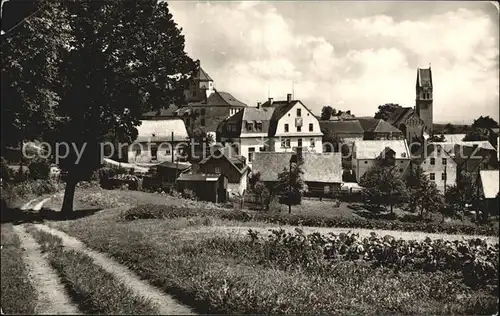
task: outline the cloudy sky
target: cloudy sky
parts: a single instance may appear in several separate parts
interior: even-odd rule
[[[183,30],[186,40],[186,49],[192,58],[199,59],[203,68],[213,77],[217,90],[229,92],[248,105],[255,106],[257,102],[267,100],[268,94],[275,99],[284,99],[294,86],[295,99],[300,99],[317,114],[324,104],[343,110],[350,110],[357,116],[373,115],[378,105],[391,102],[414,107],[416,68],[432,66],[434,89],[434,122],[470,122],[480,115],[489,115],[499,119],[499,11],[493,2],[338,2],[332,1],[304,2],[211,2],[171,1],[170,7],[176,21]]]

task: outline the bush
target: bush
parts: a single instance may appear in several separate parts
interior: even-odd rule
[[[4,157],[0,157],[0,171],[1,175],[0,176],[3,181],[8,182],[12,180],[14,176],[13,173],[12,169],[8,166],[8,162],[7,161]]]
[[[1,198],[7,206],[12,205],[16,200],[23,199],[29,196],[40,196],[44,194],[51,194],[63,189],[63,185],[54,181],[48,180],[32,180],[10,185],[2,188],[1,193]]]
[[[182,193],[182,197],[191,200],[197,200],[197,199],[196,195],[194,191],[189,189],[184,189]]]
[[[36,180],[45,180],[49,178],[50,174],[50,162],[46,159],[39,158],[35,158],[28,164],[29,174],[31,179]]]
[[[240,221],[255,221],[286,225],[298,226],[298,225],[318,227],[331,227],[354,228],[376,229],[387,230],[420,231],[430,233],[440,233],[474,235],[484,235],[495,236],[499,234],[498,226],[492,225],[477,225],[470,223],[457,224],[447,223],[405,222],[398,220],[391,220],[391,221],[375,219],[355,218],[345,218],[331,217],[327,218],[313,215],[293,214],[288,214],[273,212],[256,212],[236,210],[228,211],[221,208],[214,208],[208,209],[196,207],[181,207],[166,205],[146,205],[148,204],[135,207],[128,210],[124,220],[131,220],[138,218],[173,218],[195,216],[213,216],[224,219]]]

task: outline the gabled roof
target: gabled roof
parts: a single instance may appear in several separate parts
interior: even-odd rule
[[[431,69],[430,67],[428,68],[418,68],[417,71],[417,80],[416,85],[417,87],[421,87],[425,85],[427,82],[432,88],[432,76]]]
[[[362,135],[364,131],[359,121],[358,120],[338,121],[333,121],[327,120],[329,121],[320,121],[321,131],[326,134],[360,134]]]
[[[188,162],[176,162],[166,161],[161,163],[156,166],[157,168],[176,169],[182,171],[184,171],[190,169],[192,165]]]
[[[170,119],[154,120],[142,120],[141,125],[137,127],[138,135],[136,142],[153,141],[151,142],[160,141],[185,141],[189,139],[189,137],[183,119],[171,118]]]
[[[273,137],[276,133],[277,125],[279,120],[295,106],[295,105],[300,104],[314,117],[314,114],[299,100],[293,100],[289,102],[285,101],[275,101],[277,102],[281,102],[279,106],[274,106],[274,102],[273,105],[275,109],[272,116],[268,135]]]
[[[225,119],[218,127],[218,132],[225,137],[233,138],[247,135],[250,136],[263,133],[267,135],[268,133],[270,122],[275,108],[264,108],[246,107],[230,117]],[[254,130],[250,132],[247,128],[246,123],[250,122],[254,123],[254,127],[257,123],[262,123],[262,130],[260,131]],[[232,125],[236,127],[236,131],[231,130],[227,130],[227,125]]]
[[[499,170],[481,170],[480,172],[480,176],[484,197],[488,199],[496,198],[496,197],[499,192]]]
[[[209,76],[207,72],[206,73],[202,67],[200,67],[195,77],[194,78],[195,80],[208,81],[213,81],[213,79]]]
[[[410,154],[408,146],[406,140],[358,140],[354,142],[353,151],[355,155],[356,159],[377,159],[381,154],[388,147],[395,152],[395,158],[400,159],[410,159]]]
[[[337,183],[342,183],[342,176],[341,153],[317,153],[303,152],[303,178],[305,182]],[[255,152],[252,167],[254,173],[260,172],[261,176],[261,181],[268,182],[278,181],[278,174],[289,168],[290,159],[296,154],[291,152]]]
[[[231,147],[226,147],[219,148],[218,152],[214,152],[214,155],[211,155],[203,159],[199,164],[204,164],[213,159],[225,159],[230,162],[233,167],[241,174],[248,170],[248,166],[246,164],[246,159],[244,156],[238,155],[233,154]]]
[[[358,118],[358,120],[360,124],[364,131],[364,132],[383,133],[401,133],[401,131],[397,128],[393,126],[385,121],[381,119],[367,118]]]
[[[214,90],[207,99],[207,100],[191,102],[188,103],[188,106],[199,107],[216,107],[220,106],[225,107],[246,107],[246,104],[238,100],[233,96],[230,93]]]
[[[405,120],[413,114],[416,112],[410,107],[402,107],[400,108],[396,108],[387,120],[387,124],[388,123],[394,126],[399,127],[400,124],[405,122]]]

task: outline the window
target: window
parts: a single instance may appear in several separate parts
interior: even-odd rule
[[[441,179],[444,180],[448,179],[447,178],[447,174],[444,172],[443,171]]]
[[[301,109],[299,109],[301,108],[297,109],[296,114],[297,117],[301,117]]]
[[[215,167],[215,174],[221,174],[221,168],[219,167]]]
[[[227,131],[232,131],[232,125],[227,125]]]
[[[289,132],[289,124],[285,124],[284,127],[285,132]]]
[[[265,147],[260,147],[259,151],[261,152],[265,152]]]
[[[369,162],[365,161],[363,162],[366,164]]]
[[[435,165],[435,158],[430,158],[430,163],[431,165]]]
[[[324,188],[324,194],[326,194],[330,193],[330,186],[329,185],[325,185]]]
[[[201,115],[205,115],[205,109],[201,109]]]
[[[290,148],[291,146],[291,144],[290,139],[286,139],[286,148]]]
[[[310,145],[313,149],[315,146],[315,140],[316,139],[312,138],[310,140]]]
[[[446,158],[442,158],[442,164],[445,165],[447,164],[447,159]]]
[[[170,146],[167,146],[166,151],[165,149],[165,154],[168,155],[172,154],[171,153],[171,149]]]
[[[302,147],[302,140],[300,137],[298,140],[298,147]]]
[[[248,150],[249,154],[248,155],[248,161],[251,162],[253,161],[253,156],[255,152],[255,148],[253,147],[249,147]]]
[[[256,130],[258,131],[262,131],[262,123],[258,122],[257,124],[256,122]]]
[[[286,146],[286,139],[282,138],[281,139],[281,148],[285,148]]]
[[[297,132],[301,132],[301,126],[297,126]]]
[[[232,131],[237,131],[237,126],[235,125],[231,125],[232,127]]]
[[[309,125],[309,131],[312,132],[313,132],[313,125],[311,122]]]
[[[400,168],[399,171],[400,172],[402,173],[404,170],[403,168]]]
[[[138,156],[141,154],[141,147],[139,146],[137,146],[136,153],[135,155]]]
[[[435,173],[430,173],[430,180],[434,181],[435,179]]]
[[[200,122],[201,127],[202,126],[205,126],[205,120],[203,117]]]
[[[248,122],[247,125],[247,130],[251,132],[252,130],[253,132],[253,123]]]

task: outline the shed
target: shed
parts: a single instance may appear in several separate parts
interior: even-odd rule
[[[179,191],[182,191],[188,189],[194,192],[198,199],[217,203],[225,202],[227,199],[227,185],[228,181],[227,177],[221,174],[190,174],[184,173],[177,180],[177,187]]]
[[[188,162],[174,162],[166,161],[157,165],[157,174],[163,184],[164,182],[171,183],[175,182],[176,178],[180,175],[187,172],[191,169],[192,165]]]

